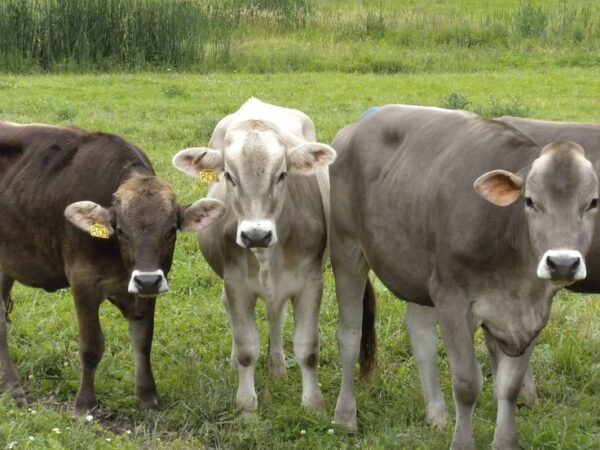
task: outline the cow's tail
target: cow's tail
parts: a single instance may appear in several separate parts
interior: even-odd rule
[[[377,339],[375,325],[375,321],[376,299],[373,287],[369,279],[367,278],[363,299],[362,334],[361,338],[359,359],[360,369],[360,376],[362,380],[369,381],[377,364]]]

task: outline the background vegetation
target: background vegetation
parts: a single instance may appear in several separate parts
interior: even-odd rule
[[[498,67],[518,68],[554,65],[588,67],[599,64],[600,4],[589,0],[506,0],[410,1],[375,0],[101,0],[3,0],[0,5],[0,71],[100,71],[141,70],[151,68],[202,71],[282,72],[296,70],[393,73],[456,71],[476,71]]]
[[[205,145],[216,122],[251,96],[304,110],[315,121],[320,141],[330,142],[340,128],[356,120],[367,107],[389,103],[408,103],[470,109],[491,118],[507,114],[554,120],[600,122],[599,10],[597,1],[446,0],[364,1],[336,0],[80,0],[0,0],[0,119],[79,126],[118,134],[145,149],[159,174],[173,185],[182,204],[205,195],[205,188],[171,168],[170,157],[185,146]],[[201,258],[193,236],[179,235],[169,291],[159,300],[152,362],[165,409],[155,413],[139,413],[133,391],[133,363],[125,322],[111,305],[100,308],[107,348],[96,378],[101,406],[90,421],[72,417],[72,406],[78,385],[77,331],[70,291],[49,294],[17,285],[9,344],[22,380],[33,401],[28,408],[17,408],[10,398],[0,394],[0,448],[63,449],[313,448],[318,449],[448,448],[453,430],[435,431],[425,425],[420,386],[402,322],[405,306],[377,282],[380,372],[369,386],[357,383],[360,433],[352,436],[330,424],[341,377],[336,340],[337,310],[330,270],[322,307],[320,377],[328,414],[322,416],[300,408],[300,374],[292,359],[291,320],[285,325],[289,378],[283,381],[266,380],[266,330],[262,304],[258,316],[263,338],[262,355],[257,372],[259,411],[251,420],[240,420],[233,404],[238,376],[229,370],[230,335],[220,301],[221,283]],[[532,358],[541,401],[520,407],[518,425],[523,449],[600,449],[600,298],[562,292],[554,303],[553,316]],[[475,429],[479,448],[489,448],[492,441],[496,408],[485,347],[480,335],[476,345],[485,376],[485,388],[476,410]],[[453,412],[447,362],[439,345],[444,393]]]

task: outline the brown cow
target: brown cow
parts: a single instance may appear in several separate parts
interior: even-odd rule
[[[220,217],[224,211],[224,205],[217,200],[203,199],[187,207],[178,206],[171,187],[156,177],[150,162],[141,150],[115,135],[88,132],[80,129],[0,122],[0,248],[0,363],[3,385],[19,403],[26,403],[25,395],[8,352],[6,312],[11,304],[11,289],[15,280],[25,285],[51,291],[71,286],[79,327],[79,346],[82,369],[80,388],[75,401],[76,412],[81,414],[95,406],[94,375],[104,350],[104,341],[98,314],[100,304],[106,297],[118,307],[129,323],[129,332],[135,358],[136,393],[142,408],[155,408],[159,406],[150,360],[154,320],[155,296],[168,289],[166,275],[171,268],[177,229],[196,231]]]

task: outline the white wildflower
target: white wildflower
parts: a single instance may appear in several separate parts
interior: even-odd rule
[[[52,433],[53,432],[57,434],[60,434],[61,432],[59,428],[57,427],[56,427],[52,429]]]
[[[90,414],[85,417],[86,421],[90,422],[94,419],[93,415]]]
[[[334,430],[332,429],[328,429],[327,434],[332,435],[334,434]]]
[[[305,435],[306,434],[306,430],[302,429],[300,432],[301,435]]]

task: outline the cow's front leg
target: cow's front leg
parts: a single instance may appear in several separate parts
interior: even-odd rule
[[[537,392],[531,365],[529,365],[523,377],[523,380],[520,388],[519,395],[521,397],[527,402],[531,404],[535,403],[538,399]],[[492,375],[495,383],[497,376],[497,369],[501,351],[497,345],[495,338],[488,333],[485,333],[485,338],[487,347],[490,354],[490,363],[492,371]]]
[[[463,303],[462,298],[446,296],[441,302],[436,302],[438,317],[450,364],[452,375],[453,394],[455,402],[456,414],[455,429],[451,449],[475,449],[475,443],[473,435],[473,415],[475,404],[482,390],[483,380],[480,368],[475,356],[473,335],[474,331],[469,318],[469,307]]]
[[[232,322],[231,312],[228,299],[226,294],[225,289],[223,289],[221,298],[226,314],[231,331],[233,337]],[[238,369],[237,362],[236,352],[235,345],[235,341],[236,340],[232,339],[232,344],[230,356],[230,365],[232,369]]]
[[[319,410],[324,410],[324,402],[318,383],[317,371],[319,350],[319,315],[323,286],[323,279],[319,268],[318,274],[308,280],[302,292],[293,299],[294,307],[295,328],[293,342],[296,361],[301,368],[303,389],[302,394],[302,405]]]
[[[437,346],[438,342],[437,331],[437,316],[435,308],[408,303],[405,318],[405,323],[409,336],[423,391],[426,410],[426,422],[438,429],[446,427],[448,420],[448,413],[440,385],[437,361]]]
[[[230,310],[230,317],[239,377],[239,383],[236,398],[236,406],[243,412],[250,412],[257,409],[257,399],[254,382],[254,373],[260,350],[260,340],[255,318],[256,296],[249,292],[241,286],[226,282],[225,288]]]
[[[25,393],[19,381],[16,369],[10,357],[8,342],[8,316],[7,311],[11,304],[10,295],[14,280],[3,273],[0,273],[0,358],[1,382],[3,387],[14,399],[19,404],[23,405],[27,403]]]
[[[523,381],[524,376],[528,368],[531,354],[536,342],[531,343],[523,355],[516,357],[511,357],[505,354],[499,347],[495,338],[486,332],[486,342],[491,351],[495,356],[496,363],[495,380],[495,391],[498,403],[496,426],[494,437],[494,448],[499,449],[518,449],[516,422],[516,403]]]
[[[266,299],[266,304],[269,333],[269,350],[268,359],[269,375],[282,378],[286,376],[286,367],[283,346],[283,330],[285,314],[285,307],[288,299],[275,298],[277,299]]]
[[[154,324],[155,298],[151,299],[138,299],[137,302],[143,302],[143,308],[138,308],[141,312],[136,317],[128,318],[129,326],[129,334],[135,361],[135,385],[136,395],[140,403],[141,409],[158,409],[160,405],[157,393],[156,386],[151,367],[151,352]]]
[[[102,299],[95,290],[84,286],[72,285],[73,292],[79,329],[79,349],[81,365],[81,378],[80,387],[75,400],[75,412],[80,416],[96,406],[96,398],[94,386],[95,371],[103,355],[104,349],[104,340],[99,319],[99,309]]]

